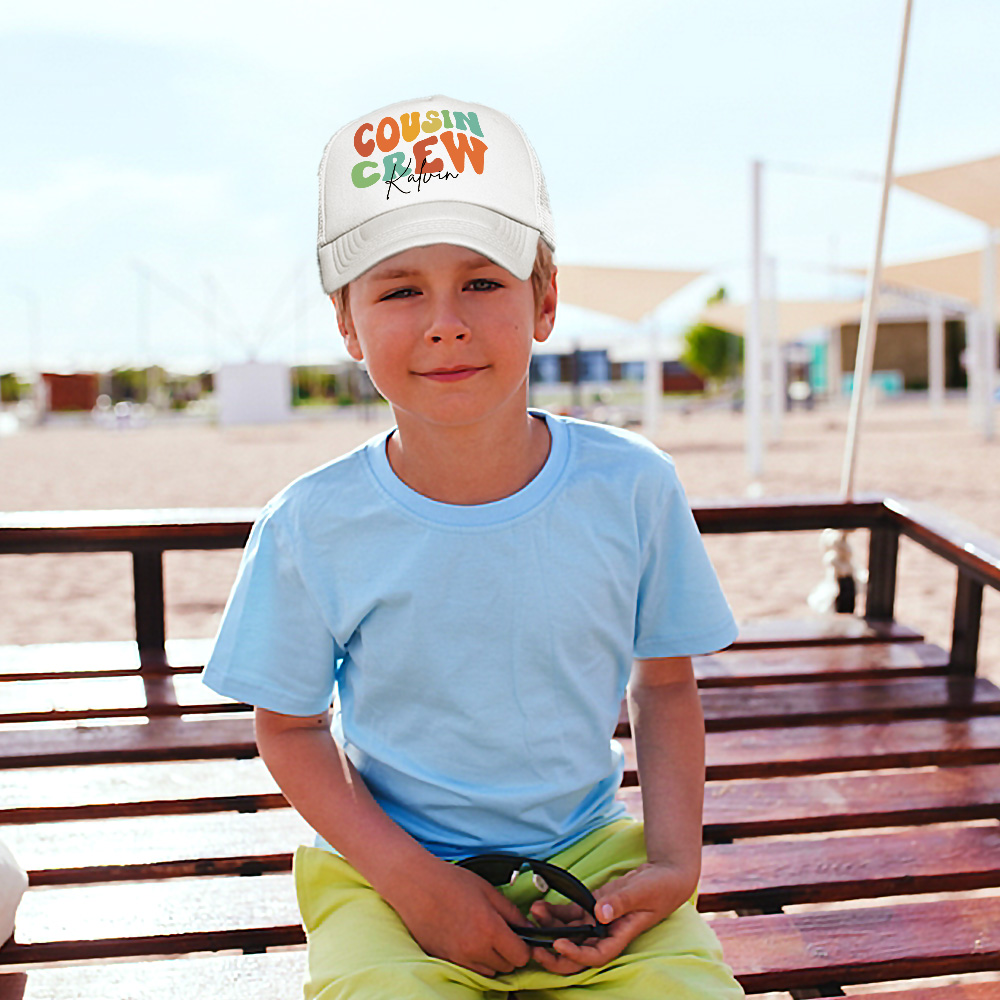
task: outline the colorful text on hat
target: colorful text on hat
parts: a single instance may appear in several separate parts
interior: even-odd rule
[[[368,187],[381,180],[387,184],[387,198],[392,189],[403,190],[395,183],[405,178],[416,183],[418,189],[432,177],[446,179],[460,175],[469,164],[477,174],[483,174],[487,145],[476,113],[444,110],[429,110],[392,117],[387,115],[376,124],[364,121],[354,134],[354,148],[363,158],[351,170],[352,183],[359,188]],[[440,147],[432,149],[440,141],[456,173],[446,170]],[[374,154],[376,147],[383,153],[381,171],[377,160],[367,159]],[[398,148],[401,142],[410,146],[409,155],[405,148]]]

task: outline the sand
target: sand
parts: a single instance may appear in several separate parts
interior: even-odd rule
[[[294,477],[347,451],[391,423],[387,409],[376,407],[369,421],[341,411],[276,426],[227,428],[180,418],[124,429],[100,427],[73,418],[0,436],[0,510],[259,507]],[[867,413],[857,470],[856,491],[890,494],[937,507],[991,534],[1000,536],[1000,439],[988,443],[970,425],[964,399],[949,399],[941,415],[934,417],[924,399],[879,402]],[[133,638],[130,556],[115,554],[0,556],[0,644]],[[737,619],[810,616],[806,597],[823,576],[817,532],[709,537],[705,541]],[[685,414],[673,407],[666,414],[656,443],[673,455],[691,501],[747,496],[743,419],[724,407]],[[760,487],[764,496],[837,494],[847,422],[847,406],[826,404],[811,411],[797,410],[785,415],[780,437],[768,444]],[[239,552],[166,553],[167,634],[169,638],[203,638],[214,633],[238,564]],[[930,641],[949,645],[956,576],[955,568],[903,538],[900,547],[896,619],[923,631]],[[987,589],[980,647],[980,671],[1000,682],[1000,593]],[[860,567],[867,562],[867,532],[855,532],[852,544]]]

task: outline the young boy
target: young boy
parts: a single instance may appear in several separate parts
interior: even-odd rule
[[[583,996],[730,1000],[744,995],[723,959],[717,938],[696,910],[704,778],[704,728],[690,657],[727,646],[737,631],[669,457],[635,434],[527,409],[527,377],[532,344],[551,334],[557,299],[551,215],[538,159],[518,125],[494,109],[440,96],[391,105],[354,121],[332,136],[320,168],[319,268],[346,346],[393,408],[395,428],[298,479],[269,502],[254,526],[204,678],[209,687],[255,705],[259,752],[289,800],[317,832],[317,846],[297,850],[294,875],[310,948],[306,998]],[[530,946],[509,925],[571,926],[585,917],[579,905],[555,902],[524,877],[502,891],[454,862],[483,852],[512,852],[564,866],[594,890],[605,938]],[[624,769],[624,751],[612,738],[627,685],[646,825],[630,820],[615,797]]]

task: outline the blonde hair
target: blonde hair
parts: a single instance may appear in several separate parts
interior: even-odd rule
[[[554,267],[553,252],[545,240],[539,237],[537,245],[536,256],[530,278],[533,292],[536,314],[540,313],[542,302],[550,284]],[[332,296],[339,323],[343,323],[349,311],[349,292],[350,282],[333,292]]]

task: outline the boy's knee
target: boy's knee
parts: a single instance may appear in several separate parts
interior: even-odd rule
[[[405,998],[411,1000],[483,1000],[487,981],[462,967],[427,956],[423,960],[387,961],[347,971],[339,970],[324,980],[314,975],[305,988],[305,1000],[385,1000],[389,998]]]

